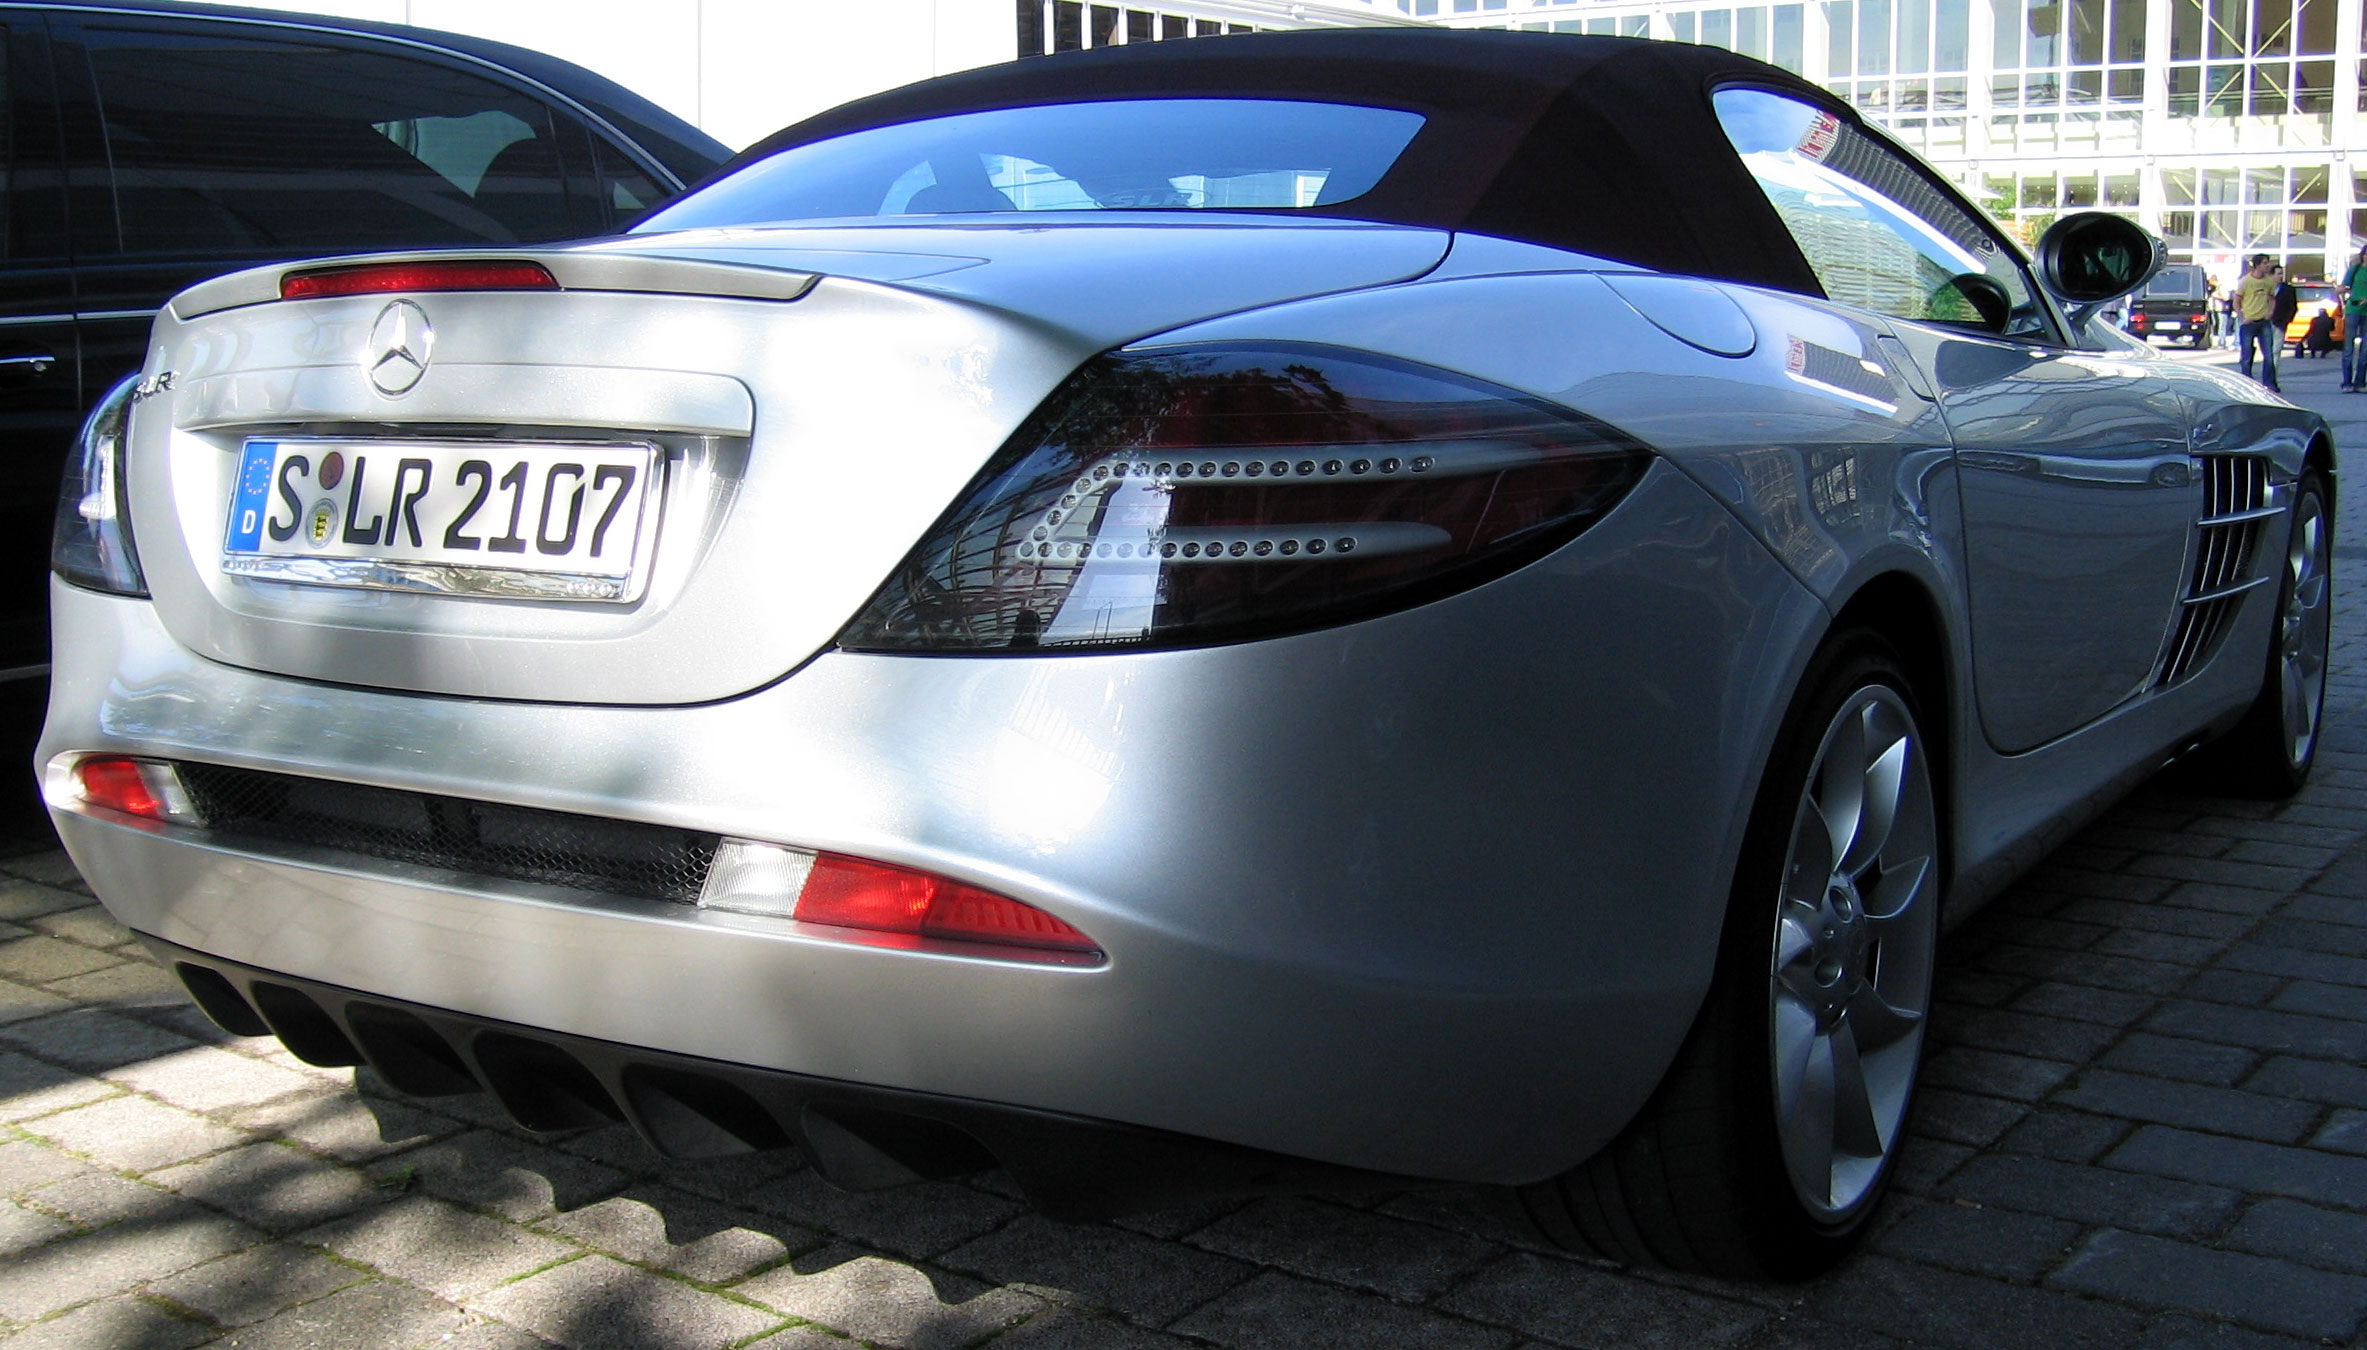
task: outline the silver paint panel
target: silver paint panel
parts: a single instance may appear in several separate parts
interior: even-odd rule
[[[1819,606],[1728,513],[1663,464],[1605,521],[1552,557],[1479,589],[1390,617],[1275,641],[1161,654],[973,660],[827,655],[759,694],[699,707],[660,709],[433,700],[264,676],[181,650],[147,604],[58,588],[59,660],[42,758],[113,749],[207,759],[705,828],[923,866],[1003,890],[1079,925],[1110,953],[1106,969],[1079,973],[811,942],[746,919],[481,893],[387,867],[362,876],[236,855],[61,810],[62,837],[112,910],[134,927],[230,959],[443,1007],[692,1054],[1128,1121],[1354,1165],[1466,1180],[1534,1180],[1584,1157],[1637,1108],[1685,1030],[1708,974],[1737,836],[1786,687],[1778,667],[1822,626]]]

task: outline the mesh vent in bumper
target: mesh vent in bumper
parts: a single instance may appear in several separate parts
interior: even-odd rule
[[[227,835],[299,845],[481,876],[554,885],[599,893],[696,903],[719,845],[718,834],[194,762],[173,766],[207,828]]]

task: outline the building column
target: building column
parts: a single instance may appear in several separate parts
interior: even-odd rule
[[[2336,48],[2330,133],[2333,149],[2329,187],[2327,240],[2329,272],[2339,273],[2362,241],[2351,234],[2351,212],[2357,205],[2353,173],[2367,168],[2367,156],[2357,138],[2367,121],[2359,115],[2362,13],[2367,7],[2362,0],[2336,0]]]

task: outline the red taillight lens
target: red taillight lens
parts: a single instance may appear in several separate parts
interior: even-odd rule
[[[290,300],[377,293],[488,290],[558,290],[558,284],[550,272],[539,264],[521,261],[481,260],[473,261],[439,261],[352,265],[290,272],[281,277],[281,298]]]
[[[839,639],[846,647],[877,651],[1122,648],[1268,637],[1401,608],[1492,579],[1559,546],[1615,505],[1641,474],[1648,452],[1597,421],[1509,389],[1373,355],[1316,347],[1225,344],[1100,358],[1078,373],[1019,434]]]
[[[817,856],[797,898],[792,916],[801,922],[914,935],[929,938],[1081,953],[1099,953],[1093,941],[1074,927],[1046,912],[999,895],[928,874],[825,853]]]
[[[77,794],[84,805],[148,820],[162,822],[187,822],[196,819],[171,765],[151,760],[95,757],[80,761],[74,767]]]

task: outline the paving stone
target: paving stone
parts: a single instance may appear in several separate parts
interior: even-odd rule
[[[140,1020],[97,1009],[79,1009],[39,1020],[0,1027],[0,1040],[7,1040],[38,1057],[95,1074],[191,1049],[196,1044],[187,1038],[160,1029]]]
[[[194,1212],[172,1191],[95,1168],[83,1168],[50,1184],[26,1192],[24,1201],[84,1227],[95,1227],[130,1219],[152,1219],[175,1212],[186,1214]]]
[[[1977,1147],[1986,1146],[1996,1140],[2028,1113],[2029,1107],[2022,1102],[1928,1086],[1917,1092],[1908,1128],[1918,1135]]]
[[[996,1232],[948,1252],[942,1260],[953,1269],[974,1273],[991,1283],[1023,1283],[1061,1289],[1092,1305],[1114,1309],[1137,1321],[1159,1326],[1254,1273],[1251,1268],[1228,1258],[1106,1226],[1062,1225],[1029,1213]]]
[[[2101,1052],[2120,1034],[2117,1028],[2095,1022],[2000,1009],[1976,1009],[1937,1023],[1936,1034],[1948,1044],[1975,1047],[2050,1060],[2083,1061]]]
[[[1119,1216],[1112,1221],[1116,1226],[1155,1237],[1169,1239],[1186,1238],[1249,1204],[1242,1199],[1225,1199],[1175,1206],[1145,1213]],[[996,1192],[1024,1202],[1024,1194],[1013,1186]],[[971,1179],[971,1185],[992,1181],[992,1177]],[[1332,1197],[1346,1203],[1352,1203],[1347,1197]]]
[[[370,1278],[353,1267],[325,1258],[312,1251],[285,1243],[264,1244],[194,1267],[149,1285],[147,1291],[199,1313],[224,1327],[239,1327],[259,1322],[289,1308],[315,1300]]]
[[[1485,1350],[1512,1345],[1519,1337],[1501,1329],[1478,1326],[1366,1294],[1357,1294],[1271,1272],[1229,1291],[1176,1324],[1176,1330],[1226,1346],[1248,1350],[1285,1345],[1306,1350],[1365,1350],[1369,1347],[1436,1347],[1440,1350]]]
[[[2168,906],[2180,906],[2234,914],[2263,915],[2275,909],[2288,898],[2281,892],[2249,886],[2188,882],[2172,888],[2159,897],[2159,903]]]
[[[199,1046],[112,1069],[101,1076],[191,1111],[210,1112],[253,1104],[316,1088],[315,1079],[213,1046]]]
[[[153,965],[134,960],[81,975],[48,983],[47,990],[83,1005],[130,1009],[174,1006],[186,1002],[188,996],[179,982]]]
[[[1492,1243],[1445,1233],[1392,1217],[1311,1200],[1286,1198],[1261,1200],[1193,1234],[1194,1245],[1251,1262],[1416,1303],[1428,1299],[1501,1251]]]
[[[25,1122],[22,1128],[118,1170],[145,1172],[247,1142],[247,1136],[208,1118],[135,1096],[120,1096]]]
[[[2268,1005],[2275,1010],[2357,1021],[2367,1020],[2367,988],[2310,981],[2296,981],[2281,991]]]
[[[214,1338],[216,1332],[200,1323],[183,1318],[138,1297],[121,1296],[86,1305],[23,1330],[7,1339],[8,1350],[92,1350],[100,1346],[112,1350],[173,1350],[198,1345]]]
[[[96,901],[88,895],[22,879],[0,879],[0,919],[23,922],[46,914],[96,905]]]
[[[2268,1060],[2244,1085],[2248,1090],[2265,1095],[2295,1097],[2335,1105],[2367,1107],[2367,1066],[2282,1056]]]
[[[1952,1176],[1941,1190],[1944,1196],[2085,1223],[2182,1236],[2215,1233],[2235,1211],[2241,1198],[2237,1191],[2159,1176],[2067,1164],[2046,1159],[1990,1154],[1974,1159]]]
[[[1977,1155],[1978,1151],[1969,1146],[1941,1141],[1912,1134],[1902,1143],[1900,1156],[1894,1165],[1893,1187],[1907,1194],[1927,1194],[1945,1182],[1964,1162]]]
[[[1081,1309],[1053,1306],[988,1343],[992,1350],[1191,1350],[1203,1344],[1132,1326],[1113,1318]],[[776,1347],[774,1337],[756,1344],[752,1350],[844,1350],[844,1342]]]
[[[2136,903],[2083,898],[2062,911],[2062,917],[2103,924],[2115,930],[2134,930],[2230,940],[2243,936],[2253,925],[2251,916],[2155,903]]]
[[[854,1339],[900,1350],[947,1350],[975,1343],[996,1332],[1027,1320],[1045,1307],[1041,1300],[1016,1290],[955,1288],[942,1296],[929,1275],[906,1264],[874,1255],[838,1260],[824,1258],[801,1270],[802,1259],[739,1284],[730,1292],[793,1317],[820,1324]]]
[[[359,1208],[386,1202],[390,1195],[357,1170],[318,1159],[276,1140],[238,1147],[191,1163],[150,1173],[149,1180],[269,1231],[283,1233],[311,1227]]]
[[[222,1112],[224,1118],[242,1128],[294,1141],[312,1150],[346,1162],[365,1162],[461,1132],[464,1127],[449,1119],[410,1106],[356,1094],[349,1090],[322,1090],[317,1083],[311,1093]]]
[[[2341,1338],[2349,1336],[2367,1314],[2367,1279],[2309,1270],[2266,1257],[2223,1251],[2108,1229],[2089,1238],[2048,1283],[2147,1306],[2218,1315],[2280,1333],[2308,1337]]]
[[[2012,1344],[2067,1350],[2071,1347],[2123,1350],[2137,1339],[2145,1319],[2137,1313],[2051,1289],[2034,1288],[1873,1256],[1851,1262],[1820,1283],[1806,1301],[1807,1312],[1834,1322],[1862,1327],[1922,1344],[1989,1350]]]
[[[1434,1306],[1481,1322],[1509,1326],[1525,1334],[1567,1344],[1605,1347],[1723,1345],[1736,1343],[1769,1318],[1773,1310],[1735,1299],[1638,1279],[1575,1260],[1513,1252],[1436,1301]]]
[[[1928,1059],[1922,1081],[1928,1087],[1953,1089],[2028,1102],[2044,1097],[2072,1073],[2075,1066],[2067,1062],[1960,1047],[1946,1047]]]
[[[352,1286],[324,1298],[292,1307],[254,1325],[232,1332],[215,1343],[217,1350],[326,1350],[370,1346],[431,1346],[446,1350],[479,1324],[477,1318],[416,1290],[382,1280]]]
[[[473,1310],[525,1328],[548,1339],[585,1350],[718,1350],[780,1326],[780,1315],[597,1255],[588,1255],[494,1289],[469,1301]]]
[[[2244,945],[2232,949],[2219,961],[2223,968],[2272,975],[2280,979],[2291,978],[2319,980],[2356,986],[2367,985],[2367,959],[2265,946]]]
[[[799,1224],[902,1255],[927,1258],[990,1231],[1022,1210],[1020,1205],[956,1185],[924,1184],[870,1192],[848,1192],[830,1185],[811,1172],[799,1170],[741,1196],[739,1203],[759,1212],[781,1216]]]
[[[2341,1110],[2332,1114],[2322,1129],[2309,1140],[2312,1147],[2356,1154],[2367,1154],[2367,1112],[2352,1110]]]
[[[14,1196],[71,1176],[92,1170],[89,1165],[44,1141],[25,1139],[0,1141],[0,1194]]]
[[[2322,922],[2367,926],[2367,897],[2306,894],[2296,898],[2281,910],[2282,916]]]
[[[0,1051],[0,1122],[17,1122],[121,1094],[121,1089],[91,1077],[7,1051]]]
[[[29,926],[50,936],[101,949],[114,947],[132,939],[132,933],[99,906],[83,906],[58,910],[29,918]]]
[[[2080,1019],[2112,1027],[2126,1027],[2141,1019],[2156,1005],[2157,999],[2148,995],[2045,982],[2031,986],[2010,1005],[2016,1010],[2044,1016]]]
[[[2367,1194],[2367,1158],[2353,1158],[2304,1149],[2195,1133],[2149,1124],[2104,1159],[2106,1166],[2191,1181],[2344,1205],[2357,1205]]]
[[[72,1001],[64,996],[0,978],[0,1024],[47,1016],[73,1007]]]
[[[2260,1055],[2243,1047],[2222,1045],[2182,1038],[2166,1037],[2144,1032],[2132,1032],[2105,1054],[2100,1061],[2105,1067],[2156,1077],[2227,1086],[2240,1082],[2260,1062]]]
[[[149,1219],[116,1223],[91,1233],[52,1242],[0,1264],[0,1316],[19,1323],[112,1295],[254,1244],[262,1235],[230,1220],[187,1209]]]
[[[823,1240],[818,1233],[669,1190],[647,1187],[555,1217],[539,1225],[543,1230],[639,1264],[673,1271],[704,1284],[724,1284]]]
[[[1921,1203],[1881,1233],[1873,1245],[1893,1257],[1930,1262],[1957,1269],[2023,1281],[2032,1280],[2057,1264],[2071,1247],[2081,1230],[2077,1224],[2001,1208],[1969,1207],[1943,1201]]]
[[[1739,1344],[1737,1350],[1907,1350],[1909,1343],[1868,1329],[1843,1325],[1794,1313],[1788,1313],[1774,1318]]]
[[[2262,1332],[2224,1322],[2212,1321],[2176,1314],[2159,1317],[2148,1329],[2136,1350],[2315,1350],[2324,1343],[2313,1338],[2306,1340]]]
[[[2116,1118],[2050,1107],[2033,1111],[1997,1141],[1996,1150],[2001,1153],[2024,1154],[2061,1161],[2083,1163],[2092,1161],[2124,1137],[2133,1128],[2129,1122]]]
[[[2321,1109],[2312,1103],[2275,1098],[2236,1089],[2141,1076],[2094,1068],[2082,1074],[2070,1087],[2055,1095],[2054,1102],[2105,1114],[2286,1143],[2300,1140],[2316,1122]]]
[[[9,874],[50,887],[81,892],[78,903],[95,903],[67,854],[61,849],[50,849],[41,852],[8,859],[6,864]]]
[[[2226,1243],[2250,1252],[2287,1258],[2306,1265],[2367,1275],[2367,1215],[2330,1210],[2289,1200],[2271,1198],[2254,1205],[2228,1233]]]
[[[520,1222],[531,1221],[588,1204],[619,1191],[628,1179],[623,1172],[553,1148],[488,1131],[476,1131],[383,1159],[370,1165],[370,1175],[382,1184],[399,1188],[403,1184]]]
[[[2193,1001],[2255,1007],[2266,1005],[2286,983],[2286,976],[2231,968],[2203,970],[2179,991],[2181,997]]]
[[[2248,1008],[2238,1008],[2185,1001],[2166,1002],[2147,1022],[2147,1028],[2160,1033],[2284,1053],[2356,1061],[2367,1058],[2367,1024]]]
[[[2305,951],[2321,952],[2353,957],[2367,957],[2367,930],[2343,924],[2327,924],[2292,918],[2272,917],[2261,924],[2250,937],[2253,942]]]
[[[13,1201],[0,1202],[0,1259],[8,1258],[77,1231],[73,1225],[61,1219]]]
[[[0,943],[0,974],[22,983],[44,984],[118,964],[122,958],[46,935],[36,935]]]
[[[2095,952],[2154,961],[2198,965],[2215,957],[2228,945],[2230,939],[2137,929],[2124,929],[2109,933],[2092,945]]]
[[[462,1298],[578,1253],[579,1249],[541,1234],[425,1196],[414,1196],[354,1214],[298,1236],[299,1240],[450,1298]]]
[[[751,1343],[744,1350],[850,1350],[850,1342],[844,1337],[821,1327],[810,1324],[793,1324],[778,1332]],[[1000,1350],[1004,1343],[1004,1338],[998,1338],[993,1344]]]

